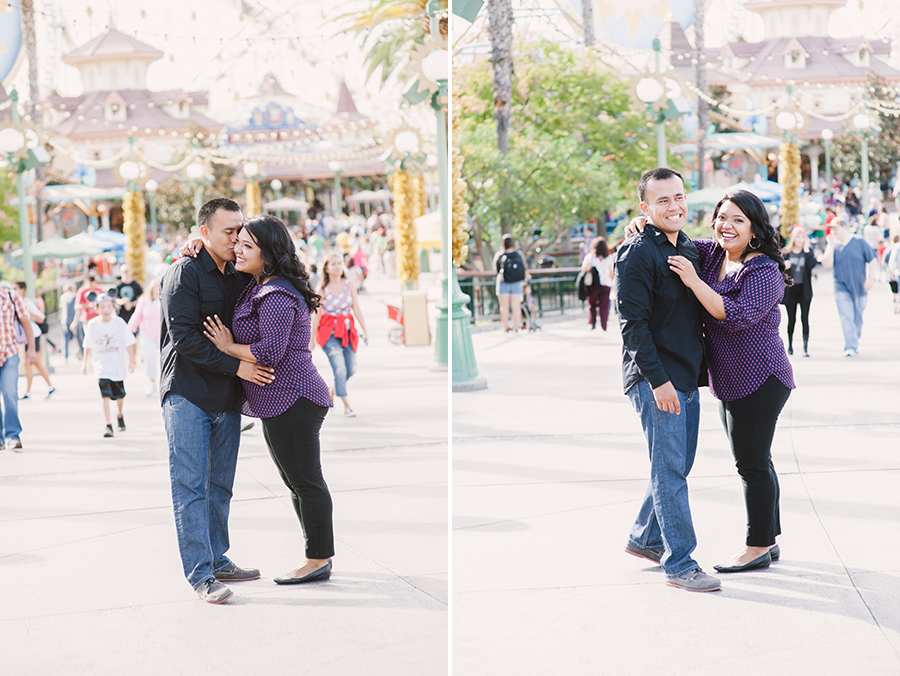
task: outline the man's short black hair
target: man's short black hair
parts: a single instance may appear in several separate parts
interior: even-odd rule
[[[209,222],[215,213],[220,209],[233,212],[241,212],[241,207],[237,202],[228,198],[215,198],[202,205],[198,215],[198,226],[208,226]]]
[[[684,182],[682,175],[678,172],[667,167],[659,167],[648,171],[643,174],[638,185],[638,195],[641,202],[644,202],[644,197],[647,185],[652,180],[664,180],[677,177]]]
[[[504,234],[502,238],[502,245],[504,249],[508,249],[513,247],[514,242],[512,236],[508,234]]]

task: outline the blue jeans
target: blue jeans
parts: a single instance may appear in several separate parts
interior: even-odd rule
[[[325,344],[323,350],[328,358],[334,375],[335,393],[337,397],[347,397],[347,382],[356,370],[356,355],[349,343],[346,347],[342,346],[341,340],[332,335]]]
[[[661,564],[667,576],[675,578],[700,566],[690,557],[696,545],[688,497],[687,477],[694,461],[697,446],[699,422],[699,392],[695,389],[687,392],[677,391],[682,411],[678,415],[661,411],[657,407],[650,384],[642,379],[626,393],[640,417],[649,448],[651,467],[650,481],[637,517],[628,536],[634,545],[649,549],[666,549]]]
[[[844,350],[857,350],[863,322],[863,312],[867,306],[868,294],[855,297],[843,289],[835,288],[835,298],[845,342]]]
[[[2,405],[0,411],[0,446],[3,442],[19,440],[22,429],[18,414],[18,392],[17,388],[19,356],[14,354],[0,366],[0,401]]]
[[[214,577],[214,572],[232,565],[224,553],[229,549],[228,520],[240,438],[240,414],[236,412],[206,412],[180,395],[170,392],[163,403],[163,414],[168,441],[170,474],[176,529],[185,576],[193,588]]]

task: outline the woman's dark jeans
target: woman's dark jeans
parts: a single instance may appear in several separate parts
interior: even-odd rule
[[[784,386],[773,374],[756,391],[740,399],[730,402],[720,402],[720,415],[730,442],[737,469],[743,482],[748,524],[746,546],[765,547],[775,544],[777,535],[781,533],[779,509],[779,487],[777,475],[771,459],[771,447],[778,417],[790,395],[790,389]]]
[[[299,518],[306,541],[306,557],[310,559],[326,559],[334,555],[334,544],[332,514],[332,500],[321,470],[319,432],[328,410],[301,396],[289,409],[280,415],[262,420],[264,437],[272,457],[285,484],[289,488],[294,508]]]
[[[796,284],[785,289],[784,300],[784,304],[786,308],[788,344],[792,347],[792,341],[796,323],[797,308],[799,304],[800,310],[803,342],[806,349],[810,333],[809,318],[809,313],[811,301],[811,297],[804,300],[804,284]]]

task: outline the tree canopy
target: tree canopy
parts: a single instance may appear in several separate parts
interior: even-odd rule
[[[454,79],[457,101],[460,106],[461,144],[475,238],[484,258],[492,254],[500,235],[500,214],[507,214],[513,235],[525,251],[565,241],[573,225],[591,220],[605,223],[605,211],[619,213],[637,206],[636,186],[641,174],[656,165],[655,126],[649,122],[643,105],[631,100],[628,81],[603,70],[590,52],[573,52],[548,42],[516,46],[509,152],[505,157],[497,150],[491,71],[484,58],[458,70]],[[681,131],[676,125],[667,125],[668,142],[678,142]]]

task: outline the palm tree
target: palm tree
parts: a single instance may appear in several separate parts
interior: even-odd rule
[[[497,122],[498,148],[503,155],[507,154],[509,149],[508,134],[511,118],[513,62],[512,49],[512,15],[511,0],[488,0],[489,20],[489,29],[492,49],[491,60],[494,78],[494,116]],[[501,233],[511,233],[510,215],[504,212],[500,214]]]
[[[414,45],[423,42],[429,35],[430,27],[427,11],[428,0],[373,0],[369,9],[361,13],[352,13],[339,16],[336,20],[350,23],[344,32],[366,35],[363,42],[364,48],[370,43],[365,59],[367,66],[367,78],[371,76],[377,69],[381,68],[381,82],[387,81],[392,74],[405,65],[406,59]],[[441,35],[447,36],[447,19],[442,19],[440,25]],[[440,0],[440,9],[445,10],[448,6],[448,0]]]
[[[696,58],[696,80],[697,87],[703,94],[707,94],[705,47],[705,36],[704,29],[706,0],[694,0],[694,34]],[[705,188],[704,163],[705,148],[704,144],[707,127],[709,123],[708,118],[708,103],[701,97],[698,97],[698,148],[697,152],[698,168],[697,190]]]
[[[593,6],[592,0],[582,0],[583,20],[584,43],[586,47],[592,46],[594,42]]]
[[[36,107],[40,97],[39,91],[37,57],[35,32],[34,9],[34,0],[22,0],[20,5],[23,25],[23,40],[25,44],[28,65],[29,87],[29,96],[30,100],[26,110],[36,120]]]

